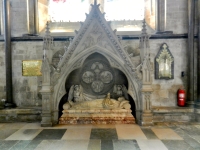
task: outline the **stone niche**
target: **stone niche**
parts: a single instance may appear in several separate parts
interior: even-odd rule
[[[63,97],[60,102],[59,107],[59,124],[102,124],[131,123],[135,123],[135,120],[133,116],[135,116],[135,105],[133,99],[127,94],[128,81],[124,73],[117,69],[111,67],[107,59],[102,55],[98,53],[94,53],[87,58],[83,64],[82,67],[71,72],[67,78],[65,86],[67,93]],[[104,103],[109,92],[110,101],[111,105],[107,106]],[[74,89],[78,87],[80,92],[77,93]]]

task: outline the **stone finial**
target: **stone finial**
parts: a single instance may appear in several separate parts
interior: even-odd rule
[[[140,42],[139,46],[141,51],[140,54],[142,62],[146,57],[149,57],[149,35],[147,34],[146,23],[145,19],[144,18],[142,28],[142,32],[140,36]]]
[[[48,21],[47,20],[46,27],[45,35],[43,39],[43,44],[44,56],[42,57],[46,58],[46,50],[50,50],[53,43],[53,39],[50,34],[50,29],[49,25],[50,25]]]
[[[97,0],[94,0],[94,5],[97,5]]]
[[[142,35],[147,35],[146,23],[145,18],[142,23],[143,23],[142,28]]]
[[[48,20],[46,24],[46,29],[45,33],[47,33],[44,35],[50,35],[50,31],[49,22]]]
[[[44,47],[42,48],[48,50],[50,45],[53,44],[53,39],[50,34],[51,33],[50,30],[49,23],[47,20],[46,26],[45,37],[44,35],[43,41],[44,41],[43,45]]]
[[[99,4],[97,4],[97,0],[94,0],[94,4],[91,4],[92,8],[93,6],[98,7],[101,5]]]

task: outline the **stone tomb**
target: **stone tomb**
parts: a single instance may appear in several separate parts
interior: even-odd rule
[[[119,97],[118,100],[112,99],[110,97],[110,93],[108,93],[105,99],[100,99],[86,101],[83,101],[83,99],[80,100],[80,99],[74,102],[68,98],[68,102],[66,102],[63,106],[64,110],[62,111],[63,113],[59,120],[59,124],[119,124],[117,123],[130,124],[135,123],[135,119],[131,113],[131,106],[129,103],[129,101],[124,99],[124,97]]]
[[[42,68],[42,88],[40,92],[42,95],[42,117],[41,126],[52,126],[52,124],[102,124],[131,123],[135,123],[135,119],[138,124],[147,125],[152,125],[152,120],[150,96],[152,91],[151,84],[152,84],[151,75],[152,70],[149,55],[149,37],[146,31],[145,20],[143,23],[143,28],[142,33],[140,36],[140,62],[136,63],[135,62],[134,58],[131,58],[122,45],[116,34],[116,30],[113,30],[108,22],[104,19],[104,14],[100,12],[98,3],[95,0],[90,12],[87,16],[79,31],[75,31],[76,35],[70,43],[69,47],[64,47],[65,51],[56,65],[53,61],[53,52],[51,48],[53,39],[50,35],[49,25],[47,22],[46,33],[44,40],[44,52]],[[149,115],[146,117],[146,113]]]
[[[132,112],[131,110],[121,109],[88,109],[90,110],[82,109],[77,110],[73,109],[69,109],[71,110],[63,110],[63,114],[60,118],[59,120],[59,124],[133,124],[135,123],[135,119],[132,115],[131,112]]]

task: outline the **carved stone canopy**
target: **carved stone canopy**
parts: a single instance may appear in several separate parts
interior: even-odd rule
[[[165,43],[163,43],[155,59],[155,79],[173,79],[174,77],[174,58],[172,54],[168,48],[168,45]]]
[[[43,93],[43,101],[44,106],[48,103],[48,108],[44,107],[43,111],[43,123],[48,119],[49,122],[57,123],[59,114],[59,105],[63,97],[68,93],[71,86],[72,78],[76,79],[73,85],[81,85],[85,88],[89,89],[86,94],[95,95],[95,96],[104,95],[111,90],[115,85],[119,87],[124,85],[127,89],[128,96],[123,96],[126,97],[130,96],[134,105],[135,112],[138,117],[138,122],[141,122],[141,113],[143,110],[143,95],[141,95],[142,84],[151,84],[150,80],[143,82],[138,76],[138,71],[140,67],[136,67],[131,59],[129,55],[124,48],[116,34],[111,28],[109,23],[105,20],[104,15],[100,12],[99,7],[95,1],[90,12],[86,17],[86,19],[79,30],[80,31],[76,31],[76,35],[70,43],[69,47],[65,50],[63,56],[59,52],[57,59],[50,64],[54,64],[52,72],[47,72],[49,77],[48,85],[43,85],[44,88],[48,87],[48,99],[44,98],[46,93]],[[103,56],[104,59],[97,60],[96,54]],[[146,74],[150,74],[150,71],[143,67]],[[79,77],[74,76],[75,71],[80,71],[78,73]],[[148,40],[143,40],[143,44],[147,45]],[[124,95],[118,91],[117,90],[116,95]],[[150,96],[146,96],[150,105]],[[145,52],[148,52],[148,47],[145,47]],[[51,55],[46,55],[49,60]],[[48,53],[52,52],[49,50],[45,52]],[[94,58],[94,61],[89,59],[90,58]],[[49,61],[46,65],[50,65]],[[120,78],[124,76],[127,78]],[[159,58],[162,60],[159,55],[158,59]],[[149,62],[144,64],[150,64]],[[50,41],[50,37],[48,40]],[[45,78],[43,82],[46,80]]]

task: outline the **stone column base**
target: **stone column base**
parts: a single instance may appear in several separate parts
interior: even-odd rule
[[[153,114],[150,112],[143,112],[143,114],[141,116],[141,125],[144,126],[152,126],[153,124]]]
[[[200,102],[196,103],[194,113],[195,111],[195,120],[198,122],[200,122],[200,103],[198,103]]]
[[[42,114],[41,117],[42,115],[41,127],[51,127],[52,126],[51,115],[49,114]]]

